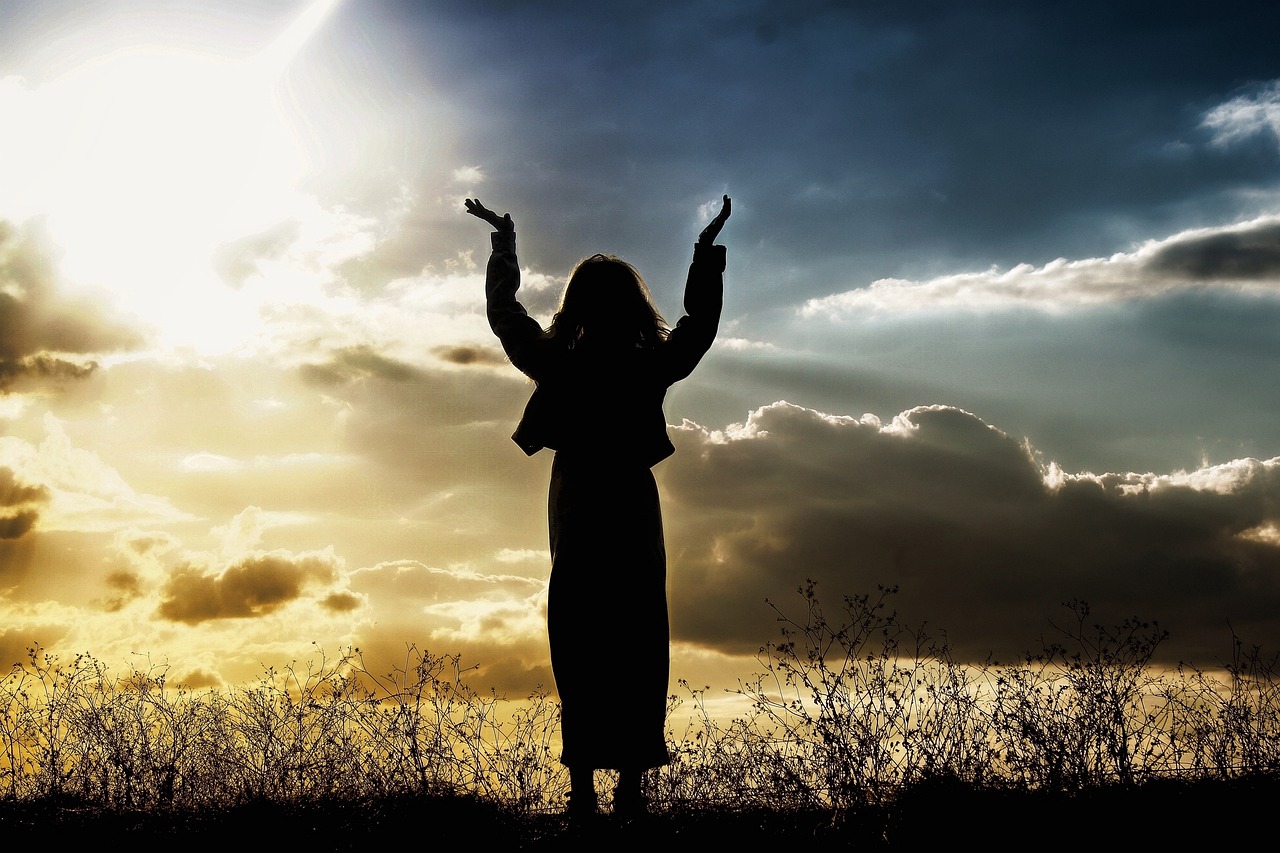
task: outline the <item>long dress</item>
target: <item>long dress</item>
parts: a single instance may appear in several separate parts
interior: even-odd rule
[[[658,492],[651,470],[638,464],[610,464],[590,454],[578,456],[558,450],[553,461],[548,505],[552,564],[548,595],[548,633],[553,671],[561,704],[562,763],[568,766],[627,769],[660,766],[669,761],[665,738],[665,708],[669,677],[669,632],[666,593],[666,559]]]
[[[721,308],[724,247],[698,244],[686,283],[684,315],[661,344],[650,350],[593,350],[585,345],[568,349],[549,338],[515,298],[520,279],[513,232],[495,232],[486,277],[488,319],[513,364],[537,383],[513,438],[529,456],[546,447],[555,451],[548,497],[548,524],[552,563],[548,593],[548,634],[553,672],[561,708],[562,763],[571,768],[643,769],[668,763],[665,717],[669,672],[669,627],[666,593],[666,557],[660,503],[652,466],[673,452],[661,406],[667,387],[690,373],[714,340]]]

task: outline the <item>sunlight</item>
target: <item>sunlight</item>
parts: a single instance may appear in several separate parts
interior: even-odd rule
[[[276,89],[289,62],[337,4],[337,0],[311,2],[285,33],[250,61],[168,48],[161,33],[151,43],[100,55],[34,90],[10,78],[0,89],[0,103],[22,123],[0,137],[5,164],[0,173],[13,195],[3,202],[5,215],[43,216],[63,252],[62,269],[73,284],[106,292],[118,307],[154,329],[164,345],[223,351],[252,331],[257,319],[254,300],[217,279],[209,262],[216,246],[291,219],[298,220],[315,209],[294,188],[310,167],[303,145],[279,106]]]

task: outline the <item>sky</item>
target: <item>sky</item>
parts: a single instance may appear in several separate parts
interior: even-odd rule
[[[84,651],[119,671],[163,661],[171,680],[199,688],[245,684],[269,668],[357,647],[375,673],[403,666],[409,649],[459,656],[475,684],[514,697],[553,687],[545,639],[547,451],[527,458],[510,438],[531,386],[505,359],[483,316],[488,226],[464,212],[467,197],[514,217],[527,307],[545,324],[575,260],[610,251],[637,265],[669,321],[677,320],[693,241],[728,193],[726,296],[718,340],[694,373],[669,391],[664,408],[677,453],[655,467],[665,515],[673,678],[724,689],[760,670],[759,649],[780,639],[778,612],[803,621],[808,580],[833,619],[844,598],[886,590],[901,624],[944,639],[958,661],[1018,661],[1073,626],[1072,601],[1104,628],[1134,618],[1170,632],[1155,660],[1211,669],[1231,660],[1235,642],[1273,652],[1280,644],[1280,393],[1280,7],[1268,3],[1000,2],[498,2],[494,0],[8,0],[0,4],[0,661],[20,661],[33,644],[67,659]],[[601,689],[625,694],[625,672],[602,674]]]

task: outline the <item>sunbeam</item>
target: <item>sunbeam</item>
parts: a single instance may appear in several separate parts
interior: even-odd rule
[[[9,80],[0,95],[26,121],[22,147],[3,169],[28,215],[41,214],[63,253],[63,271],[72,284],[104,291],[112,302],[153,330],[161,342],[205,351],[225,349],[252,330],[257,308],[249,298],[217,279],[210,262],[216,247],[287,221],[298,223],[315,214],[309,200],[294,189],[310,165],[298,133],[280,107],[279,87],[287,68],[337,6],[339,0],[319,0],[308,5],[280,36],[249,60],[172,47],[161,32],[145,43],[92,58],[58,78],[32,90]]]

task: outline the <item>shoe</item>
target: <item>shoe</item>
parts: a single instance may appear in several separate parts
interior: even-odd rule
[[[624,820],[629,821],[641,818],[648,814],[648,802],[646,797],[638,791],[627,791],[615,790],[612,803],[612,810],[615,815]]]

